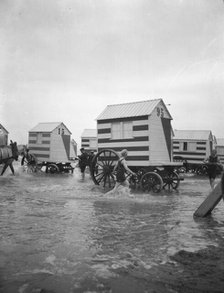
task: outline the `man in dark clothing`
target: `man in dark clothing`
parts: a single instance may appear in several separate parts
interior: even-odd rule
[[[91,169],[91,167],[92,161],[94,157],[94,151],[92,151],[89,153],[88,160],[88,164]]]
[[[84,180],[85,176],[85,170],[87,165],[88,167],[88,155],[84,148],[82,148],[80,149],[81,155],[78,156],[79,160],[79,166],[81,173],[81,179]]]
[[[218,159],[216,150],[213,150],[211,154],[205,161],[206,165],[207,165],[208,169],[207,171],[211,188],[214,189],[215,181],[215,179],[217,175],[218,167],[221,166],[219,159]]]

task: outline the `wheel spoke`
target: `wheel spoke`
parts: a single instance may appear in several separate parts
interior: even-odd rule
[[[164,190],[166,187],[170,190],[172,189],[176,189],[179,185],[179,178],[178,174],[174,171],[170,172],[172,173],[168,173],[164,179],[164,183],[165,182],[163,186]]]
[[[103,169],[99,174],[99,171],[96,175],[95,173],[95,177],[98,177],[104,174]]]
[[[96,162],[96,166],[103,168],[104,165],[102,164],[99,163],[101,162]]]
[[[119,158],[118,154],[114,151],[109,149],[104,149],[99,152],[94,158],[94,160],[92,164],[91,173],[92,178],[95,184],[100,185],[105,188],[108,187],[110,188],[114,186],[115,182],[113,171],[113,166],[115,161]]]
[[[158,174],[155,172],[150,172],[146,173],[142,176],[141,181],[140,183],[143,190],[148,192],[152,190],[153,192],[158,193],[161,189],[163,185],[162,179],[159,174]]]
[[[166,187],[168,183],[166,183],[168,182],[164,183],[163,187],[165,190],[165,186]]]
[[[106,174],[104,177],[104,182],[103,186],[105,189],[107,180],[108,175]]]
[[[173,189],[175,189],[177,185],[177,184],[178,183],[174,182],[171,184]]]
[[[102,176],[97,179],[97,183],[98,185],[101,181],[102,183],[102,181],[105,176],[105,174],[103,173],[100,175]]]

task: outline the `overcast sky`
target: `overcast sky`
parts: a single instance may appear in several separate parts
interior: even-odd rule
[[[172,123],[173,129],[186,129],[211,130],[216,137],[224,137],[224,0],[18,0],[0,0],[0,122],[9,132],[9,138],[21,143],[27,143],[29,130],[41,122],[64,122],[79,145],[82,131],[87,128],[96,128],[96,118],[104,110],[107,105],[121,103],[162,98],[166,104],[171,104],[168,108],[173,119]]]

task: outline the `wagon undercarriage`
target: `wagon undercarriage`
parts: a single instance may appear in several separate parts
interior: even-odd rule
[[[164,189],[177,189],[181,180],[183,180],[180,176],[176,171],[177,167],[180,167],[182,163],[170,162],[170,164],[151,164],[145,167],[139,167],[137,166],[129,167],[132,171],[136,173],[136,177],[132,176],[127,178],[130,183],[130,187],[135,188],[141,188],[142,191],[147,192],[151,191],[157,193]],[[116,182],[116,177],[114,171],[113,173],[114,166],[119,157],[118,153],[111,149],[104,149],[97,153],[97,155],[93,158],[91,166],[91,175],[93,180],[96,185],[99,185],[105,188],[113,188]]]
[[[71,163],[69,162],[61,163],[63,162],[46,162],[46,161],[39,163],[31,163],[26,160],[24,162],[24,166],[25,170],[29,173],[39,172],[43,172],[52,174],[61,173],[73,173],[74,169],[71,165]]]

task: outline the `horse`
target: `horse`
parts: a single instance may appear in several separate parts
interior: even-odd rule
[[[1,146],[0,149],[0,164],[4,164],[2,171],[0,175],[2,176],[7,168],[9,166],[11,170],[13,175],[14,175],[14,169],[12,164],[14,160],[18,160],[19,153],[17,145],[17,143],[10,140],[10,145],[8,146]]]

